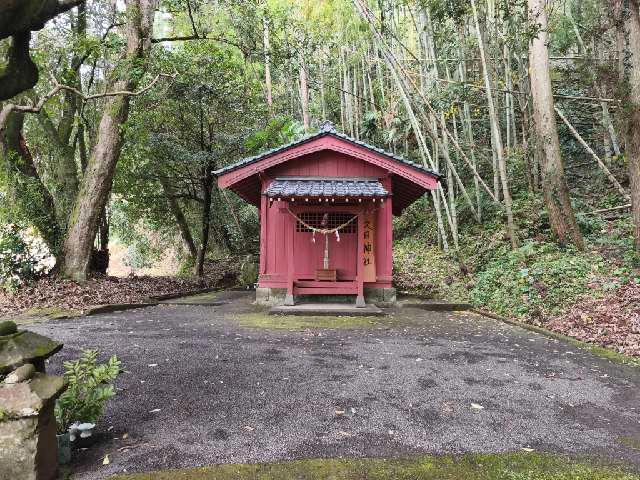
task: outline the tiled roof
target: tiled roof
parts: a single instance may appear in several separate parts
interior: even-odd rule
[[[439,179],[441,175],[436,172],[426,168],[419,164],[408,160],[385,150],[355,139],[337,131],[334,125],[330,122],[323,122],[318,133],[306,136],[300,139],[264,152],[256,156],[246,158],[236,163],[212,172],[216,177],[244,167],[298,145],[314,140],[323,136],[332,136],[360,146],[385,156],[401,164],[407,165],[420,171],[433,175]]]
[[[389,193],[378,180],[367,178],[319,177],[281,177],[274,180],[263,194],[271,198],[286,197],[366,197],[370,198],[375,197],[387,197]]]

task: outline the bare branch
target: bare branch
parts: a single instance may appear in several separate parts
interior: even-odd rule
[[[150,41],[153,43],[174,42],[177,41],[190,41],[194,40],[209,41],[213,41],[222,43],[233,46],[244,52],[246,48],[240,44],[223,37],[212,37],[195,33],[196,34],[182,36],[172,37],[164,37],[154,38]]]
[[[176,74],[171,75],[167,74],[158,74],[148,85],[134,92],[125,90],[106,92],[90,95],[86,95],[75,87],[60,84],[53,78],[54,88],[40,99],[36,105],[18,105],[10,103],[5,105],[0,112],[0,131],[2,131],[9,115],[12,111],[16,111],[26,113],[39,113],[47,102],[61,91],[65,90],[75,93],[84,102],[106,97],[119,96],[139,96],[151,89],[157,83],[161,77],[175,78]]]

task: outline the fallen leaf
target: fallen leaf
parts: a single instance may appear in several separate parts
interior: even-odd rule
[[[122,438],[123,440],[128,438],[129,436],[129,434],[128,433],[124,433],[122,436]]]
[[[109,456],[110,455],[106,454],[103,459],[102,464],[104,465],[108,465],[110,463]]]

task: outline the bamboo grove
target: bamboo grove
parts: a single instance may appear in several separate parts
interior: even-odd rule
[[[0,53],[8,60],[0,69],[6,91],[1,91],[0,140],[2,208],[39,232],[57,259],[57,272],[81,280],[87,278],[92,250],[107,248],[111,221],[124,214],[129,225],[146,217],[148,228],[177,237],[200,275],[208,247],[251,250],[258,217],[237,200],[216,188],[212,170],[311,132],[324,120],[334,121],[345,134],[391,150],[442,174],[441,185],[424,203],[434,221],[434,239],[445,251],[458,251],[464,226],[498,220],[504,224],[504,240],[516,249],[525,239],[513,201],[524,190],[543,199],[555,241],[581,249],[586,246],[575,215],[586,212],[575,204],[575,175],[584,184],[602,180],[613,198],[605,205],[591,202],[589,211],[632,212],[636,250],[640,250],[640,64],[640,14],[637,0],[242,0],[179,0],[110,2],[57,2],[47,18],[35,18],[19,32],[2,23]],[[567,172],[567,160],[584,166]]]

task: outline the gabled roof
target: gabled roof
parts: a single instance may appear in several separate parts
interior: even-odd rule
[[[418,164],[366,143],[337,132],[332,123],[325,122],[318,133],[305,137],[300,140],[243,160],[237,163],[213,172],[216,177],[219,188],[229,188],[252,205],[259,206],[264,183],[272,180],[271,174],[278,176],[278,166],[303,157],[312,158],[318,152],[330,152],[336,154],[336,158],[350,157],[376,168],[392,181],[389,191],[393,193],[393,213],[397,215],[426,192],[438,188],[440,175]],[[334,177],[341,178],[339,168]],[[321,175],[327,172],[318,171]]]
[[[286,197],[308,197],[312,198],[325,197],[356,198],[360,197],[369,198],[383,198],[389,196],[389,193],[377,179],[366,178],[340,177],[279,177],[272,182],[263,194],[271,198]]]
[[[329,136],[341,139],[358,146],[363,147],[376,153],[382,155],[403,165],[409,166],[421,172],[432,175],[439,180],[440,174],[424,167],[424,166],[367,143],[355,139],[337,131],[333,123],[326,121],[322,123],[318,133],[306,136],[300,139],[267,151],[255,156],[246,158],[234,164],[224,167],[213,172],[214,176],[220,176],[247,166],[292,148],[325,136]]]

